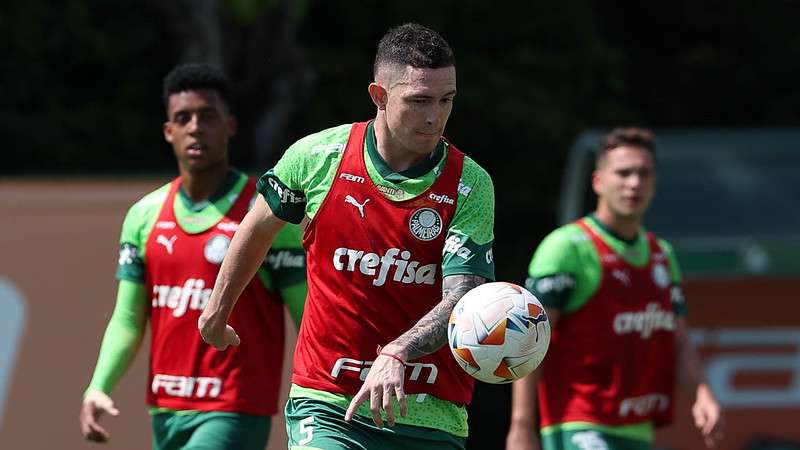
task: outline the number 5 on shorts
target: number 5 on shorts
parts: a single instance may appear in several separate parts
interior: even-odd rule
[[[314,416],[310,416],[306,418],[299,421],[299,431],[301,435],[306,435],[298,443],[298,445],[305,445],[309,443],[313,440],[313,428]]]

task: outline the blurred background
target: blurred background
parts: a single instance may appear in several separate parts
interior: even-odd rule
[[[674,243],[686,273],[690,319],[711,380],[729,414],[729,436],[722,449],[800,449],[800,303],[800,130],[800,90],[796,87],[800,65],[800,2],[790,0],[657,2],[568,0],[539,2],[456,0],[391,2],[284,0],[75,0],[68,2],[28,0],[0,4],[0,139],[5,142],[0,177],[0,448],[96,448],[80,439],[77,417],[81,395],[90,377],[102,333],[114,304],[117,241],[124,213],[133,202],[177,173],[172,152],[162,137],[161,79],[177,63],[203,60],[223,67],[233,82],[233,102],[241,128],[232,142],[232,163],[256,175],[271,167],[290,143],[314,131],[375,116],[367,93],[377,41],[390,26],[412,21],[433,27],[449,41],[456,53],[459,93],[445,134],[493,175],[497,202],[495,259],[498,279],[523,282],[533,249],[552,228],[590,209],[588,152],[602,129],[628,123],[656,128],[660,153],[659,194],[645,225]],[[114,394],[123,416],[108,421],[114,450],[149,446],[149,422],[143,402],[146,359],[142,354]],[[510,387],[480,385],[472,408],[470,449],[503,448],[509,416]],[[674,427],[658,435],[660,449],[701,449],[685,404]],[[270,449],[285,448],[281,418],[274,422]]]

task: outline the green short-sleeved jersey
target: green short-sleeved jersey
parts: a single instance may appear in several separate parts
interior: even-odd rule
[[[145,268],[147,258],[145,245],[169,192],[170,184],[166,184],[142,198],[130,208],[123,224],[117,274],[120,281],[115,309],[106,330],[95,370],[89,388],[111,393],[137,351],[139,343],[145,331],[149,301],[144,288]],[[280,295],[298,327],[301,319],[306,292],[305,273],[305,256],[301,241],[301,230],[296,225],[288,225],[281,230],[258,272],[259,277],[265,288]],[[200,233],[215,225],[230,208],[238,197],[247,182],[247,175],[231,170],[219,191],[206,201],[194,203],[180,189],[173,205],[176,219],[187,233]],[[164,410],[154,408],[151,412],[157,413]],[[178,410],[176,414],[193,413]]]
[[[294,223],[313,218],[333,184],[352,125],[346,124],[319,132],[299,140],[289,148],[275,167],[264,174],[259,180],[258,189],[278,217]],[[494,263],[492,254],[494,214],[494,188],[488,173],[469,157],[465,157],[459,185],[455,214],[448,230],[443,251],[442,275],[472,274],[494,280]],[[433,184],[443,169],[448,153],[449,144],[442,140],[428,160],[401,173],[393,172],[378,153],[373,126],[370,122],[365,138],[364,151],[367,173],[382,194],[391,200],[403,201],[421,194]],[[408,395],[409,416],[397,418],[398,423],[441,430],[463,438],[467,433],[467,416],[465,407],[430,396]],[[291,398],[310,398],[345,407],[352,397],[293,386],[290,394]],[[356,413],[370,418],[368,406],[363,404]]]
[[[545,306],[560,310],[562,314],[568,314],[579,309],[594,295],[600,284],[602,273],[599,256],[589,236],[576,224],[570,223],[553,231],[541,242],[531,261],[526,286]],[[633,242],[627,242],[615,235],[592,216],[587,216],[587,224],[600,235],[607,244],[628,263],[636,267],[643,267],[648,263],[650,252],[645,229],[640,230]],[[685,315],[685,304],[680,288],[682,278],[679,266],[671,246],[666,241],[659,239],[659,244],[667,255],[671,272],[673,286],[672,295],[675,312],[680,315]]]
[[[145,252],[145,245],[169,191],[170,182],[142,198],[129,209],[123,224],[120,242],[120,255],[117,272],[117,279],[143,283],[147,256]],[[305,280],[305,259],[301,236],[302,232],[298,226],[290,224],[283,228],[276,238],[258,274],[267,289],[274,292]],[[197,233],[202,232],[217,223],[230,208],[246,184],[247,176],[239,172],[231,171],[219,192],[208,200],[195,204],[180,190],[175,197],[174,207],[176,218],[184,230],[189,233]]]
[[[264,195],[272,210],[278,217],[293,223],[300,223],[304,217],[313,218],[331,187],[350,133],[351,125],[347,124],[322,131],[299,140],[289,148],[274,168],[263,175],[259,181],[258,190]],[[494,215],[494,188],[488,173],[469,157],[465,157],[458,192],[456,211],[447,234],[443,256],[442,269],[443,276],[462,274],[477,275],[494,280],[494,265],[492,252]],[[443,140],[428,160],[402,173],[393,172],[378,154],[373,126],[370,122],[366,135],[364,148],[367,171],[371,179],[386,197],[392,200],[407,200],[422,193],[434,183],[446,160],[448,144]]]
[[[599,287],[603,272],[597,251],[590,237],[576,223],[570,223],[553,231],[541,242],[531,261],[526,286],[546,307],[556,309],[562,314],[574,313],[587,303]],[[634,241],[628,242],[617,236],[590,214],[585,221],[604,241],[608,246],[628,263],[636,267],[643,267],[649,262],[650,252],[646,231],[641,229]],[[543,437],[562,436],[563,430],[596,432],[640,443],[652,442],[653,436],[653,425],[648,422],[617,427],[610,427],[582,422],[554,424],[542,430]],[[686,308],[681,288],[681,272],[672,248],[666,241],[659,239],[659,244],[668,258],[673,284],[671,294],[675,313],[680,316],[685,315]]]

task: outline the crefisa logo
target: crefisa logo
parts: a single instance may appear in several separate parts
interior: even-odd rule
[[[440,235],[442,230],[442,218],[436,210],[428,207],[422,207],[413,212],[409,220],[409,229],[415,237],[423,241],[431,241]]]

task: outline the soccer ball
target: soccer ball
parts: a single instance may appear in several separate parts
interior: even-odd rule
[[[508,383],[525,376],[537,368],[545,356],[550,340],[550,324],[543,307],[535,296],[520,286],[505,282],[493,282],[478,286],[464,295],[455,306],[450,316],[448,328],[448,338],[449,346],[456,360],[465,371],[480,381],[496,384]]]

